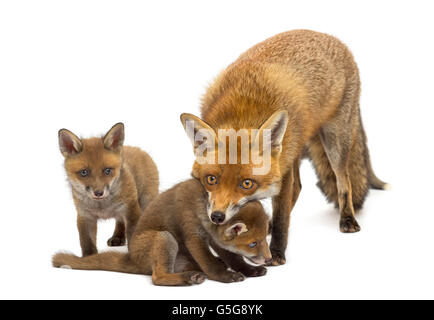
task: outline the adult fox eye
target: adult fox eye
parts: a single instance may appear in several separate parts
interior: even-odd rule
[[[79,172],[82,177],[84,177],[88,176],[89,173],[87,169],[84,169]]]
[[[208,175],[206,178],[206,182],[210,185],[214,185],[217,184],[217,179],[216,177],[212,175]]]
[[[256,183],[252,180],[250,179],[246,179],[242,181],[241,186],[244,189],[248,190],[252,188],[255,184]]]
[[[256,247],[257,243],[258,242],[253,242],[249,244],[249,247],[252,248]]]
[[[111,168],[108,168],[104,169],[104,174],[106,175],[110,175],[112,173],[112,169]]]

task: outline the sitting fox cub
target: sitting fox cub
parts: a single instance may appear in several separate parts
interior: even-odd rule
[[[63,129],[59,131],[59,148],[65,159],[65,168],[68,180],[71,186],[73,198],[78,214],[77,222],[83,257],[97,253],[96,241],[97,219],[115,218],[117,224],[113,235],[108,241],[108,246],[120,246],[125,244],[125,238],[130,239],[141,214],[150,201],[158,195],[158,170],[150,156],[139,148],[129,147],[123,147],[124,135],[124,127],[123,123],[118,123],[102,138],[80,139],[70,131]]]
[[[267,272],[264,266],[253,266],[243,261],[243,256],[257,264],[263,265],[271,259],[271,254],[266,239],[268,232],[268,218],[259,202],[251,202],[240,210],[239,214],[224,225],[214,225],[209,220],[206,212],[207,194],[198,180],[190,179],[177,185],[162,194],[149,205],[140,219],[129,245],[129,253],[107,252],[86,257],[80,258],[71,254],[59,253],[52,258],[54,267],[69,266],[74,269],[91,270],[102,270],[151,275],[154,285],[188,285],[201,283],[207,278],[222,282],[234,282],[244,280],[244,276],[262,276]],[[210,246],[219,254],[220,258],[215,257],[211,251]],[[229,272],[228,267],[234,270]]]

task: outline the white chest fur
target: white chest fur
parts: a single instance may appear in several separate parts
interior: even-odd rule
[[[81,203],[80,206],[79,213],[87,218],[100,219],[107,219],[114,218],[118,220],[122,220],[125,215],[127,210],[127,206],[123,203],[118,201],[113,201],[113,199],[94,200],[90,199],[89,200]]]

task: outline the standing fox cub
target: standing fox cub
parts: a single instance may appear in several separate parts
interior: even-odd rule
[[[369,188],[385,189],[387,185],[377,178],[372,169],[359,109],[360,83],[358,68],[349,49],[337,39],[326,34],[305,30],[297,30],[279,34],[256,45],[244,53],[221,73],[210,86],[203,98],[201,110],[202,119],[190,114],[181,114],[181,121],[194,145],[196,157],[192,172],[193,176],[200,180],[209,194],[209,219],[216,224],[224,223],[233,217],[243,205],[249,201],[273,197],[273,225],[271,247],[274,265],[284,264],[287,243],[290,213],[301,191],[299,166],[302,155],[307,155],[313,162],[319,181],[318,185],[329,201],[334,202],[340,211],[340,231],[345,232],[356,232],[361,229],[355,218],[355,210],[361,208]],[[231,151],[226,142],[228,136],[219,134],[224,129],[234,129],[235,142],[251,160],[240,159],[240,152],[229,162],[221,162]],[[270,155],[267,172],[259,174],[253,172],[259,165],[251,159],[264,157],[268,149]],[[247,143],[238,143],[238,137],[242,128],[248,131]],[[254,148],[255,144],[264,145],[268,141],[265,148]],[[203,161],[203,155],[214,162]]]
[[[71,254],[59,253],[53,257],[53,267],[69,266],[74,269],[91,270],[103,270],[139,274],[152,275],[152,280],[155,285],[188,285],[201,283],[207,278],[222,282],[235,282],[244,280],[244,276],[263,276],[267,270],[262,266],[253,266],[243,261],[243,256],[257,264],[262,265],[272,258],[266,238],[268,231],[268,218],[259,202],[251,202],[240,210],[239,214],[224,225],[215,225],[210,222],[206,214],[207,194],[198,180],[191,179],[181,183],[161,194],[146,208],[129,243],[129,253],[107,252],[81,258]],[[210,250],[210,246],[217,252],[220,258],[215,257]]]
[[[60,150],[65,159],[64,165],[71,188],[74,202],[78,213],[77,222],[83,257],[98,253],[96,245],[97,219],[116,218],[116,225],[114,234],[108,241],[108,246],[121,246],[125,244],[126,239],[130,239],[141,214],[146,206],[158,195],[159,181],[157,168],[150,156],[139,148],[123,146],[124,136],[124,126],[121,122],[110,129],[103,138],[80,139],[70,131],[63,129],[59,131],[59,144]]]

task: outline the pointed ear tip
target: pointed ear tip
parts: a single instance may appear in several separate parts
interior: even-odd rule
[[[70,136],[74,137],[76,135],[69,130],[64,128],[63,128],[58,131],[58,137],[61,138],[61,137],[66,135],[67,136],[72,137]]]
[[[182,113],[180,116],[181,121],[184,122],[190,118],[194,118],[196,117],[192,114],[188,113]]]

